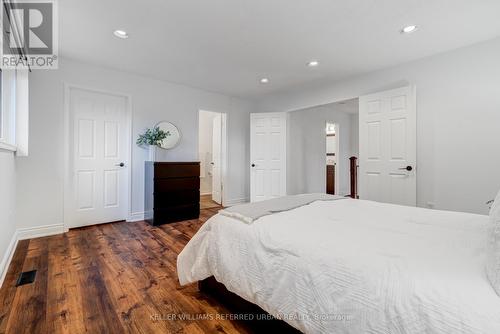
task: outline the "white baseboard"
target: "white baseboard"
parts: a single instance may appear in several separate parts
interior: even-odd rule
[[[50,225],[46,225],[29,228],[23,228],[17,229],[17,239],[22,240],[35,238],[48,236],[52,235],[61,234],[67,232],[67,230],[63,224],[54,224]]]
[[[225,201],[224,206],[227,207],[228,207],[240,204],[248,203],[249,201],[249,199],[247,198],[240,198],[238,199],[229,199]]]
[[[15,231],[9,244],[7,249],[6,250],[3,258],[0,264],[0,287],[2,286],[10,264],[12,259],[19,240],[17,237],[17,231]]]
[[[143,221],[144,219],[145,213],[143,212],[134,212],[136,213],[131,213],[129,217],[128,217],[126,221],[128,222],[132,222]]]
[[[200,196],[208,195],[212,195],[212,192],[202,192],[204,193],[200,193]]]

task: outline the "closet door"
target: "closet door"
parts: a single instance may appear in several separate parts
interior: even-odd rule
[[[359,195],[361,199],[365,199],[411,206],[416,206],[416,106],[415,89],[410,86],[360,97],[359,132],[360,136],[359,171]]]
[[[130,141],[127,122],[127,99],[120,96],[80,89],[70,88],[69,93],[69,113],[71,121],[69,132],[69,176],[67,180],[67,188],[65,210],[68,227],[75,227],[123,220],[127,218],[128,179],[127,174],[128,163],[127,159]]]
[[[251,162],[250,170],[251,180],[251,201],[254,202],[282,196],[286,195],[286,113],[253,113],[251,116]]]

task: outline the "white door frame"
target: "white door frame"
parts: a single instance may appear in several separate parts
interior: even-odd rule
[[[221,137],[221,188],[222,186],[221,195],[221,200],[222,206],[227,206],[227,199],[228,197],[226,192],[227,190],[226,183],[227,179],[228,163],[228,144],[227,140],[228,132],[227,117],[227,113],[221,112],[221,132],[222,136]]]
[[[338,122],[336,121],[331,121],[327,120],[325,124],[325,126],[328,124],[334,124],[335,132],[335,158],[336,162],[335,167],[335,172],[334,187],[335,195],[340,195],[339,192],[340,187],[339,186],[340,175],[339,170],[340,172],[339,164],[340,160],[339,159],[340,143],[339,145],[340,140],[339,129],[340,127]],[[326,157],[327,149],[327,145],[325,145],[325,155]],[[325,191],[326,189],[326,181],[325,183]]]
[[[198,109],[198,136],[199,134],[199,118],[200,112],[208,112],[217,113],[221,115],[221,162],[220,160],[221,168],[221,201],[223,207],[227,206],[227,190],[226,183],[227,179],[228,163],[228,146],[227,142],[228,132],[228,114],[225,112],[216,111],[212,111],[207,109]],[[199,152],[199,143],[198,145],[198,154]]]
[[[335,126],[336,146],[336,155],[335,176],[335,195],[341,195],[340,192],[340,163],[339,165],[340,157],[340,126],[338,122],[334,122]]]
[[[116,96],[125,98],[126,102],[127,132],[128,138],[126,146],[128,167],[126,171],[127,175],[127,196],[126,209],[127,217],[124,218],[128,221],[133,221],[138,220],[133,218],[137,214],[131,213],[132,203],[131,189],[132,187],[132,137],[132,99],[130,95],[118,92],[114,92],[65,82],[63,82],[64,90],[64,113],[63,117],[64,131],[63,139],[64,151],[63,157],[64,161],[63,196],[63,225],[65,231],[77,226],[72,226],[72,217],[68,207],[70,199],[71,192],[69,188],[71,174],[69,170],[70,162],[70,147],[69,143],[71,126],[70,121],[71,117],[70,102],[71,89],[77,89],[97,93]]]

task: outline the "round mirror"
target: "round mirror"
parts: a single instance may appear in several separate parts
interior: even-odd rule
[[[178,129],[174,124],[170,123],[171,122],[161,121],[163,122],[159,122],[156,126],[167,134],[166,138],[162,140],[161,144],[158,146],[164,149],[169,149],[173,148],[179,143],[181,136],[181,135]]]

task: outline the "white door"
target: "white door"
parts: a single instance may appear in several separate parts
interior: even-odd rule
[[[253,113],[251,116],[251,181],[251,201],[254,202],[286,195],[286,113]]]
[[[360,97],[359,104],[360,143],[359,158],[359,198],[377,201],[412,206],[416,206],[416,97],[414,87],[404,87],[397,89],[391,90]]]
[[[126,219],[127,210],[128,186],[127,173],[128,163],[127,159],[129,146],[127,115],[127,101],[125,97],[110,95],[79,89],[71,88],[69,92],[69,112],[70,116],[69,131],[69,154],[68,201],[66,209],[70,227],[89,225],[122,220]]]
[[[221,205],[222,198],[221,191],[221,151],[222,129],[222,118],[221,114],[217,114],[213,120],[213,125],[212,129],[213,133],[212,140],[212,194],[212,200]]]

